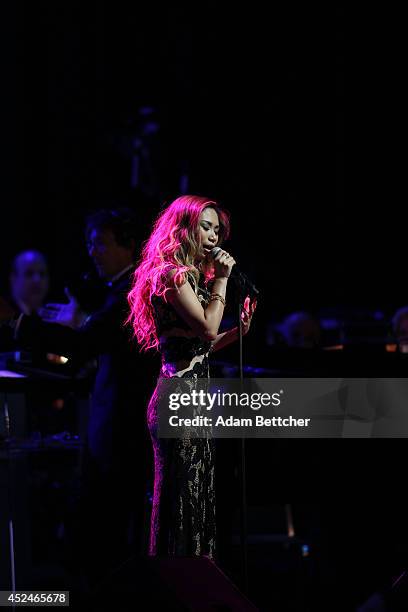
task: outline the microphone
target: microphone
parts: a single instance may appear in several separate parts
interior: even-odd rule
[[[248,277],[248,276],[238,269],[236,263],[232,268],[230,275],[230,279],[233,281],[242,294],[250,295],[252,297],[256,297],[259,295],[259,291]],[[210,252],[211,257],[214,259],[221,250],[221,247],[214,247]]]

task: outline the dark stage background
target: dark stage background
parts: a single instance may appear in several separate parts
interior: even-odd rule
[[[82,229],[84,214],[105,204],[131,203],[141,214],[141,237],[146,237],[157,207],[180,193],[180,175],[189,176],[184,190],[217,198],[231,211],[234,225],[230,248],[263,288],[265,307],[271,310],[345,304],[389,304],[389,271],[397,251],[386,249],[394,241],[378,231],[384,227],[373,214],[372,185],[344,190],[345,105],[343,11],[335,6],[324,17],[317,10],[268,7],[222,11],[216,4],[159,7],[140,3],[132,8],[114,4],[87,4],[76,10],[67,3],[55,3],[42,8],[27,6],[17,17],[18,42],[14,39],[7,52],[17,62],[10,79],[10,91],[16,95],[4,121],[10,130],[9,139],[3,141],[4,153],[17,161],[17,175],[5,200],[3,219],[8,228],[1,240],[2,281],[7,273],[5,263],[18,249],[36,244],[50,255],[55,287],[61,288],[65,278],[82,270],[85,258]],[[154,187],[150,195],[131,188],[132,139],[137,131],[139,108],[152,107],[160,128],[155,140]],[[361,173],[361,169],[349,168],[349,177]],[[373,155],[367,142],[365,154]],[[354,99],[349,87],[349,103]],[[348,147],[357,146],[349,139]]]
[[[403,256],[404,243],[398,221],[401,201],[391,138],[397,119],[393,102],[380,93],[379,79],[396,71],[394,51],[388,44],[376,49],[371,33],[378,24],[368,15],[360,42],[350,38],[345,58],[344,16],[341,5],[333,5],[323,14],[316,8],[255,7],[221,11],[216,4],[162,7],[144,4],[135,6],[90,3],[78,10],[63,2],[40,8],[28,5],[4,25],[8,68],[7,91],[12,94],[5,102],[3,151],[6,159],[3,210],[3,222],[8,226],[0,243],[3,283],[7,270],[5,265],[15,251],[28,245],[38,245],[50,255],[55,286],[61,287],[63,279],[84,269],[82,222],[86,213],[105,204],[130,203],[141,213],[141,237],[147,236],[150,223],[159,206],[180,193],[181,175],[187,176],[183,190],[219,199],[233,214],[233,233],[230,249],[262,285],[265,306],[271,310],[343,305],[393,308],[403,303],[405,294],[398,263]],[[161,127],[154,138],[154,175],[146,180],[155,186],[145,195],[131,188],[132,142],[138,131],[139,108],[155,108],[154,119]],[[395,63],[388,70],[386,46]]]
[[[350,40],[342,5],[333,2],[324,12],[312,6],[234,5],[221,11],[219,2],[158,7],[153,4],[87,3],[78,8],[66,2],[28,5],[4,21],[5,91],[2,146],[4,157],[1,206],[0,293],[6,292],[9,262],[22,248],[37,247],[49,256],[53,297],[62,298],[64,285],[90,267],[84,246],[83,224],[86,213],[104,206],[129,205],[140,213],[140,239],[146,238],[156,212],[182,192],[203,194],[220,201],[232,214],[232,238],[228,248],[262,291],[254,332],[257,366],[267,366],[263,352],[266,324],[290,311],[330,309],[338,313],[356,309],[381,310],[388,316],[406,302],[405,252],[401,167],[393,137],[400,129],[398,41],[380,15],[352,15],[348,21],[357,37]],[[300,524],[310,511],[314,518],[304,532],[317,529],[332,561],[325,584],[328,598],[338,587],[336,571],[341,569],[345,580],[358,584],[358,571],[368,559],[379,569],[372,551],[395,556],[361,587],[350,586],[354,599],[377,587],[389,572],[398,570],[406,557],[406,546],[388,538],[395,515],[403,514],[401,480],[405,465],[403,440],[380,440],[374,449],[369,440],[297,440],[295,450],[284,441],[262,454],[276,470],[268,483],[249,480],[249,494],[258,506],[298,499]],[[151,156],[135,180],[135,157],[146,142]],[[259,473],[255,454],[249,460],[250,476]],[[399,535],[407,530],[401,519]],[[349,553],[358,541],[358,554]]]

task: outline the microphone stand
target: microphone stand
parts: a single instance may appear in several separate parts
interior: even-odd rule
[[[241,557],[243,580],[244,590],[247,595],[249,587],[248,570],[247,532],[247,505],[246,482],[246,456],[245,437],[241,437],[240,458],[240,468],[239,472],[240,476],[241,493],[240,498],[240,533]],[[240,388],[240,392],[243,393],[244,383],[243,356],[243,338],[241,317],[243,310],[243,291],[239,289],[238,309],[237,313],[238,317],[239,351],[239,366]]]
[[[242,436],[240,448],[240,465],[239,469],[240,481],[240,531],[241,559],[244,591],[247,595],[249,588],[248,567],[247,516],[246,466],[246,439]],[[238,321],[239,357],[239,366],[240,392],[242,393],[244,389],[243,343],[242,322],[241,318],[244,308],[244,301],[247,295],[252,297],[256,296],[260,293],[246,275],[240,272],[234,279],[233,277],[238,305],[237,310]]]

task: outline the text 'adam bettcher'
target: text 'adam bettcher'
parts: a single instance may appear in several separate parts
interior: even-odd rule
[[[169,409],[175,411],[182,407],[195,406],[200,406],[209,411],[213,409],[215,405],[225,407],[248,407],[254,410],[258,410],[262,407],[272,406],[276,407],[281,405],[281,392],[271,393],[231,393],[218,391],[214,393],[210,393],[203,390],[193,390],[189,393],[173,393],[169,395]],[[258,415],[254,421],[250,418],[218,417],[214,426],[234,427],[239,426],[250,427],[254,424],[258,427],[307,427],[311,419],[296,419],[291,416],[286,417],[276,416],[268,418]],[[170,417],[169,422],[170,426],[202,426],[207,427],[213,425],[212,418],[200,415],[189,419],[174,417]]]

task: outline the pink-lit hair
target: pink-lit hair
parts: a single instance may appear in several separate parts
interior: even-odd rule
[[[219,220],[219,245],[229,236],[229,214],[214,201],[198,196],[185,195],[176,199],[159,215],[154,223],[152,233],[144,245],[139,262],[134,274],[132,289],[128,295],[130,314],[126,322],[133,326],[135,336],[142,350],[157,349],[159,344],[153,315],[152,296],[156,295],[165,298],[165,293],[170,287],[168,278],[170,271],[176,270],[171,282],[171,286],[181,286],[189,277],[196,288],[199,280],[200,270],[204,274],[206,283],[214,276],[213,264],[210,262],[202,263],[199,270],[194,263],[199,247],[199,226],[201,213],[206,208],[213,208],[217,212]]]

